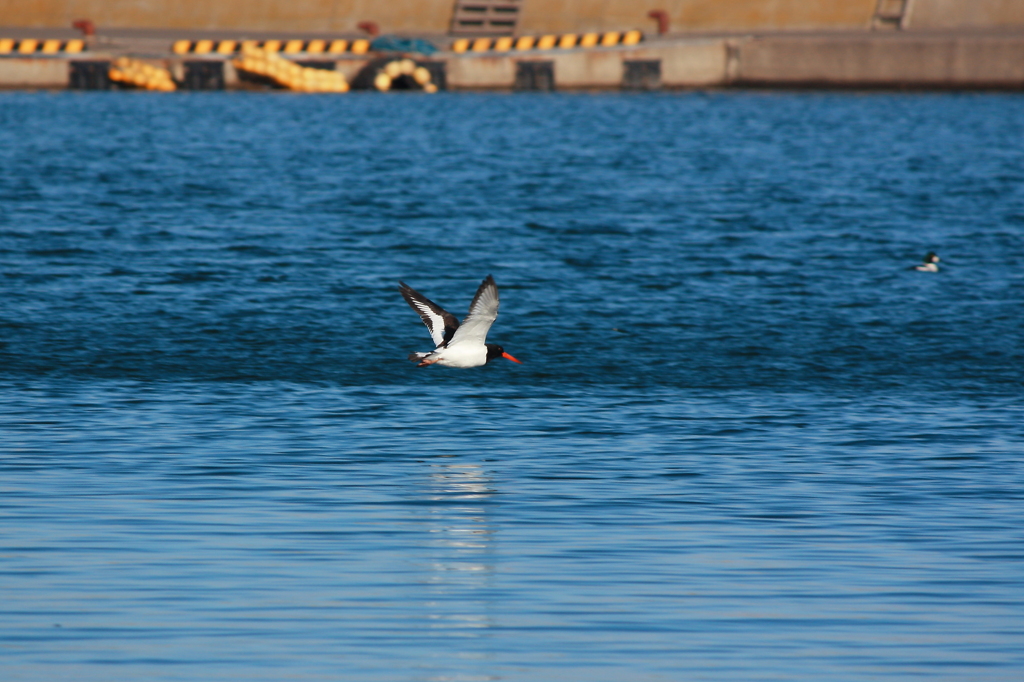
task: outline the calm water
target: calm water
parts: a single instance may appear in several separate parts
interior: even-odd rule
[[[364,96],[56,94],[0,94],[0,663],[5,681],[98,680],[636,681],[691,680],[1020,680],[1024,670],[1024,99],[1015,95],[782,94]],[[431,347],[426,330],[396,291],[400,278],[462,316],[478,282],[490,272],[501,286],[502,310],[490,337],[520,359],[473,370],[416,369],[404,356]],[[938,274],[910,270],[930,248],[942,256]]]

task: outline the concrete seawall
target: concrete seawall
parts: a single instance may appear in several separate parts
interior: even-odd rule
[[[585,88],[616,88],[622,86],[625,66],[629,62],[660,62],[660,86],[672,88],[760,86],[764,87],[833,87],[1024,88],[1024,35],[876,34],[856,34],[731,36],[652,41],[637,47],[601,51],[559,50],[529,58],[553,62],[556,87],[568,89]],[[516,56],[482,57],[460,55],[448,57],[450,88],[513,88],[516,64],[525,58]]]
[[[11,89],[37,88],[50,89],[67,88],[69,84],[69,75],[70,71],[68,60],[58,59],[7,58],[0,61],[0,87]]]
[[[1024,87],[1024,34],[965,34],[904,32],[897,34],[864,34],[749,37],[733,40],[736,64],[731,83],[739,85],[790,86],[969,88],[996,88],[1019,89]]]
[[[560,49],[440,51],[428,58],[434,68],[441,69],[448,89],[631,89],[745,87],[993,88],[1024,89],[1024,33],[980,32],[864,32],[797,33],[650,38],[633,45]],[[134,55],[181,75],[186,63],[206,62],[224,70],[223,87],[252,87],[236,79],[227,56],[215,52],[199,55],[173,54],[171,40],[148,37],[141,41],[102,42],[79,54],[11,54],[0,58],[0,88],[69,88],[73,63],[85,61],[100,64],[122,55]],[[343,72],[350,80],[378,54],[370,53],[332,58],[319,56],[322,65]],[[296,60],[310,59],[308,54],[285,55]]]
[[[179,87],[197,89],[255,87],[259,80],[238,78],[231,65],[243,42],[265,46],[291,60],[342,73],[350,80],[389,55],[369,46],[376,33],[432,42],[439,52],[412,57],[431,70],[436,87],[455,89],[635,89],[731,87],[977,88],[1024,89],[1024,0],[396,0],[387,4],[365,0],[265,0],[257,3],[234,0],[0,0],[0,68],[0,88],[123,87],[107,81],[103,64],[127,57],[173,76]],[[365,73],[354,88],[371,81]]]
[[[560,50],[540,51],[531,55],[505,55],[497,56],[453,55],[448,57],[449,87],[466,89],[481,88],[514,89],[518,64],[532,62],[551,63],[556,89],[614,89],[630,85],[624,82],[626,64],[633,62],[657,62],[660,73],[660,86],[671,88],[706,87],[726,84],[727,41],[719,38],[695,38],[697,39],[652,42],[633,47],[596,50]]]

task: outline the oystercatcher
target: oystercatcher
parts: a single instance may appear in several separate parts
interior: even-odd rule
[[[939,269],[937,264],[940,259],[934,252],[929,251],[925,256],[922,264],[915,266],[914,269],[918,271],[933,272],[938,272]]]
[[[401,281],[399,291],[407,302],[420,316],[427,327],[436,346],[435,351],[411,353],[408,360],[418,362],[418,368],[434,364],[451,367],[466,368],[481,366],[493,359],[501,357],[520,364],[521,362],[509,354],[499,345],[485,343],[487,333],[497,316],[499,304],[498,289],[492,276],[488,275],[480,285],[472,301],[467,315],[461,325],[455,317]]]

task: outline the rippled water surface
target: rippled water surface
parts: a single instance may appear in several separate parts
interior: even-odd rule
[[[348,96],[61,94],[0,94],[0,657],[4,680],[342,680],[393,681],[1022,679],[1024,672],[1024,98],[1014,95],[782,94]],[[462,316],[479,281],[491,272],[501,288],[502,312],[489,338],[523,361],[468,370],[416,369],[404,356],[431,347],[425,328],[396,292],[400,278]],[[942,256],[938,274],[911,269],[929,249]]]

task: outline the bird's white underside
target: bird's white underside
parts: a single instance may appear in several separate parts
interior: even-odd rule
[[[482,345],[461,345],[461,346],[441,348],[427,355],[422,361],[428,364],[438,364],[444,366],[458,368],[470,368],[484,365],[487,361],[487,348]]]
[[[416,307],[430,322],[428,329],[437,348],[422,359],[423,363],[459,368],[469,368],[484,365],[487,361],[487,350],[485,342],[488,331],[496,319],[499,303],[497,288],[493,285],[481,289],[468,314],[455,332],[447,346],[442,347],[444,331],[444,319],[420,301],[415,301]]]

